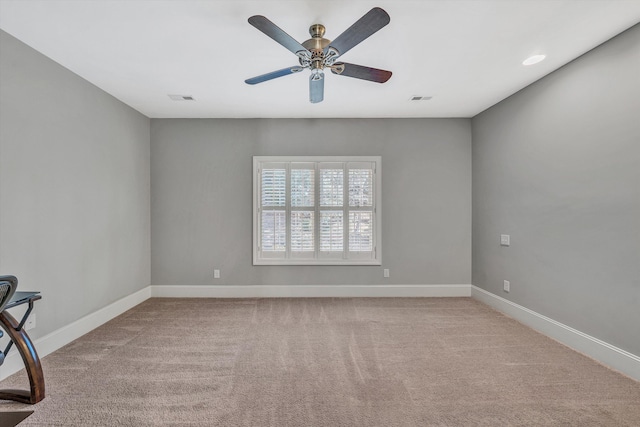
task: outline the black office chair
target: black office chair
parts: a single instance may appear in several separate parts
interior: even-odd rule
[[[16,277],[12,276],[0,276],[0,312],[2,312],[7,303],[10,301],[17,288],[18,281]],[[0,365],[2,365],[4,361],[5,357],[5,353],[0,350]],[[0,338],[5,334],[0,328]]]

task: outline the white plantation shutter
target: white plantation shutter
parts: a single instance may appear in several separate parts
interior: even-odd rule
[[[372,214],[372,212],[358,212],[351,211],[349,214],[349,250],[353,252],[368,252],[372,251],[373,245]]]
[[[314,211],[295,211],[291,213],[291,252],[315,252],[314,217]]]
[[[319,257],[325,259],[343,259],[345,244],[344,223],[344,190],[345,184],[344,179],[345,173],[344,168],[344,164],[340,162],[324,162],[319,164],[319,193],[320,215],[319,246]]]
[[[298,164],[297,167],[291,169],[291,207],[313,207],[315,204],[315,187],[314,183],[315,179],[315,172],[314,168],[306,169],[300,167],[304,165]]]
[[[344,171],[342,168],[336,170],[334,166],[342,166],[333,164],[334,168],[320,168],[320,206],[322,207],[337,206],[342,207],[344,202]]]
[[[286,189],[287,185],[287,172],[285,163],[267,163],[260,171],[260,180],[262,184],[260,194],[260,250],[265,258],[278,258],[285,259],[287,247],[287,226],[286,215],[287,193]]]
[[[349,169],[349,206],[354,207],[360,206],[373,207],[373,169],[355,169]]]
[[[373,190],[374,186],[373,182],[375,170],[370,163],[350,163],[348,180],[349,196],[349,249],[351,258],[369,258],[374,248],[374,194]]]
[[[343,215],[343,211],[320,211],[320,252],[338,252],[342,253],[344,249],[344,236]]]
[[[261,237],[262,243],[262,250],[269,252],[282,252],[286,250],[286,220],[284,211],[267,210],[263,210],[261,218],[262,224],[262,233]]]
[[[272,264],[309,265],[313,264],[380,265],[380,213],[378,207],[380,203],[380,157],[254,157],[254,264]]]
[[[290,207],[290,224],[291,236],[289,248],[289,259],[306,259],[313,260],[315,256],[315,207],[316,203],[315,198],[315,164],[312,162],[292,162],[289,164],[290,178],[290,183],[289,192],[291,200]]]
[[[284,208],[286,203],[286,169],[282,168],[270,168],[262,170],[262,182],[261,205],[264,207],[280,207]]]

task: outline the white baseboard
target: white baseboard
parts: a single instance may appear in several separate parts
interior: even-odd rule
[[[242,286],[148,286],[68,325],[34,341],[34,345],[41,358],[60,348],[146,300],[151,297],[192,298],[240,298],[263,297],[472,297],[504,313],[530,327],[630,377],[640,381],[640,357],[625,351],[517,304],[472,285],[462,284],[458,285],[322,285],[300,286],[262,286],[258,285]],[[0,381],[25,367],[20,357],[14,349],[9,355],[0,369]]]
[[[148,286],[140,290],[59,329],[34,341],[34,346],[40,358],[49,354],[78,338],[137,305],[151,297],[151,287]],[[0,369],[0,380],[1,380],[24,368],[23,362],[15,347],[9,354],[4,363]]]
[[[148,286],[101,309],[34,341],[34,345],[40,358],[44,357],[137,305],[152,297],[192,298],[196,297],[215,298],[287,297],[471,297],[471,285],[463,285],[323,285],[301,286],[261,286],[257,285],[247,286]],[[0,381],[24,368],[22,360],[15,348],[8,356],[0,368]]]
[[[241,286],[222,285],[214,286],[151,286],[151,297],[188,298],[247,298],[270,297],[406,297],[471,297],[471,285],[465,284],[458,285],[320,285],[298,286],[253,285]]]
[[[475,286],[471,286],[472,297],[519,321],[524,324],[600,362],[605,365],[634,379],[640,381],[640,357],[570,327],[538,313]]]

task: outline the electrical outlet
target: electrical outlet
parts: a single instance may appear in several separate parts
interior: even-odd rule
[[[500,236],[500,242],[501,246],[510,246],[510,235],[508,235],[504,234]]]
[[[388,278],[390,277],[390,273],[389,269],[385,269],[384,268],[383,273],[384,278]]]
[[[36,314],[32,312],[28,318],[24,326],[25,331],[26,330],[30,330],[35,328],[36,326]]]
[[[214,279],[219,279],[220,277],[220,270],[218,269],[214,269]]]
[[[504,280],[503,288],[505,292],[510,292],[510,282],[506,280]]]

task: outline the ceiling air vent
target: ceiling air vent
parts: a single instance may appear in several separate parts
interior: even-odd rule
[[[412,101],[427,101],[432,99],[432,97],[430,96],[413,96],[409,99]]]
[[[170,94],[168,95],[171,100],[178,101],[192,101],[196,100],[192,97],[194,96],[186,95],[172,95]]]

